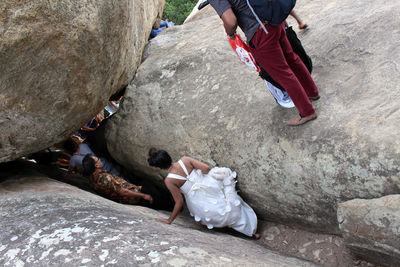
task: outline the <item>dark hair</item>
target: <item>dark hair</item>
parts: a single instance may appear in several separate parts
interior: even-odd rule
[[[158,167],[162,169],[166,169],[170,167],[172,163],[172,160],[169,154],[164,150],[158,150],[154,148],[151,148],[149,151],[149,155],[148,162],[150,166]]]
[[[72,154],[76,151],[76,146],[74,142],[69,138],[62,144],[63,149],[69,153]]]
[[[92,175],[96,168],[95,167],[95,161],[91,156],[91,154],[86,154],[88,155],[85,155],[82,161],[83,173],[85,175]]]

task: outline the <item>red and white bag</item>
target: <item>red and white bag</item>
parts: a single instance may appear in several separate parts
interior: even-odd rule
[[[229,42],[232,48],[238,56],[241,61],[249,67],[255,71],[260,72],[260,68],[257,64],[249,48],[246,43],[242,41],[241,36],[235,33],[234,35],[235,39],[233,40],[228,37]],[[264,80],[266,84],[268,89],[275,99],[278,104],[285,108],[290,108],[294,107],[294,103],[286,91],[283,91],[276,87],[266,80]]]
[[[241,61],[249,67],[258,72],[260,72],[260,69],[253,57],[247,44],[241,39],[240,35],[239,35],[235,33],[234,35],[235,39],[233,41],[232,39],[228,37],[229,42],[232,48],[238,56]]]

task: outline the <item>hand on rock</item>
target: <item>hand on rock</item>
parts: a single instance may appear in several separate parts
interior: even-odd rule
[[[153,203],[153,199],[151,195],[146,194],[143,198],[144,199],[150,202],[151,205]]]
[[[157,220],[164,223],[169,224],[171,224],[171,221],[168,219],[160,218],[156,218],[156,220]]]

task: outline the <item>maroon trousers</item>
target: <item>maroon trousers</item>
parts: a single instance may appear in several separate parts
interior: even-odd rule
[[[314,113],[315,110],[308,97],[315,97],[319,95],[318,90],[309,72],[299,57],[294,52],[287,38],[284,21],[281,25],[275,26],[265,25],[268,32],[267,35],[262,28],[258,30],[251,39],[250,50],[258,64],[262,66],[270,75],[276,81],[284,88],[292,99],[301,116],[308,116]]]

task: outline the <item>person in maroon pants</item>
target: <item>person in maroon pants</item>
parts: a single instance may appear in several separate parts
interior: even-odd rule
[[[248,7],[246,1],[242,0],[208,0],[221,18],[223,22],[225,30],[228,36],[234,38],[237,26],[241,28],[245,34],[252,54],[259,65],[265,69],[271,76],[276,81],[285,89],[293,101],[299,113],[299,114],[286,122],[289,125],[298,126],[318,117],[311,101],[319,99],[318,89],[306,67],[297,55],[293,51],[291,46],[286,36],[285,27],[285,22],[277,26],[273,26],[265,24],[268,34],[260,26]]]

